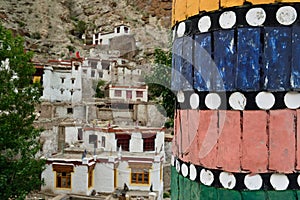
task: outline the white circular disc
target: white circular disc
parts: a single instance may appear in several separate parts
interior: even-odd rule
[[[184,36],[186,29],[186,24],[183,22],[182,22],[178,25],[177,30],[177,36],[180,37]]]
[[[215,93],[210,93],[206,96],[205,101],[205,105],[210,109],[218,109],[221,104],[221,99],[219,95]]]
[[[289,92],[285,94],[284,99],[285,104],[288,108],[292,109],[296,109],[300,107],[300,93],[296,92]]]
[[[269,92],[262,92],[258,93],[255,99],[257,105],[260,109],[267,110],[271,108],[272,108],[275,103],[275,98],[273,94]]]
[[[298,175],[297,180],[298,185],[300,186],[300,175]]]
[[[253,8],[249,10],[246,15],[246,20],[249,25],[254,26],[259,26],[263,24],[265,22],[266,18],[266,12],[261,8]]]
[[[236,180],[233,174],[226,172],[221,172],[220,175],[220,182],[224,188],[228,189],[232,189],[234,188],[236,184]]]
[[[173,155],[171,157],[171,165],[174,166],[175,159]]]
[[[270,180],[271,184],[275,190],[286,190],[289,184],[289,181],[287,176],[283,174],[272,174]]]
[[[178,160],[174,161],[176,162],[176,170],[179,174],[180,168],[180,162]]]
[[[240,92],[236,92],[232,94],[231,94],[229,99],[229,103],[231,107],[235,110],[244,110],[246,105],[247,101],[246,97],[241,93]]]
[[[276,18],[279,23],[283,25],[290,25],[294,23],[297,18],[297,11],[291,6],[284,6],[280,8],[279,8],[277,12],[276,13]]]
[[[221,27],[221,28],[225,29],[229,29],[231,28],[235,25],[236,21],[236,14],[232,11],[227,11],[223,13],[222,13],[219,19],[219,23]]]
[[[177,95],[177,99],[179,103],[183,103],[185,99],[183,91],[178,91]]]
[[[209,16],[204,16],[200,18],[198,22],[198,28],[200,32],[207,32],[211,26],[211,20]]]
[[[200,102],[198,94],[194,93],[190,96],[190,105],[192,109],[197,109],[199,105],[199,100]]]
[[[247,189],[252,190],[258,190],[262,187],[263,181],[260,175],[258,174],[254,175],[246,175],[244,181],[244,183],[247,188]]]
[[[186,164],[184,162],[181,167],[181,172],[184,177],[187,177],[188,175],[188,168]]]
[[[191,164],[189,168],[190,168],[190,175],[189,176],[190,180],[194,181],[195,180],[196,180],[197,175],[197,171],[195,166],[192,164]]]
[[[211,171],[206,169],[202,169],[200,173],[200,179],[201,183],[202,183],[207,186],[210,186],[212,184],[214,180],[214,176],[212,172]]]

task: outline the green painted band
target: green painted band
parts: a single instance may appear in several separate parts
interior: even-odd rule
[[[300,190],[271,191],[259,190],[254,191],[246,190],[242,191],[225,189],[221,188],[217,188],[203,185],[203,184],[196,182],[182,176],[182,175],[178,174],[175,167],[171,166],[171,199],[174,200],[234,200],[282,200],[280,199],[289,200],[296,200],[300,199]]]

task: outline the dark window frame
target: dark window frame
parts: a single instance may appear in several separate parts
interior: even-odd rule
[[[143,98],[143,91],[136,91],[136,97],[139,98]]]
[[[73,108],[67,108],[67,114],[73,114]]]
[[[122,90],[114,90],[114,96],[117,97],[122,97]]]
[[[143,134],[143,151],[155,151],[155,144],[156,134]]]
[[[126,93],[126,99],[132,99],[132,91],[131,90],[127,90]]]
[[[150,174],[149,169],[138,169],[132,168],[131,171],[131,184],[139,184],[148,185],[150,180]]]
[[[130,134],[116,134],[117,144],[118,149],[121,145],[123,151],[129,151],[129,148],[131,136]]]

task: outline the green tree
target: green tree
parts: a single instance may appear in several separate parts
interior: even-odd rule
[[[172,53],[171,51],[167,51],[167,52],[160,49],[155,49],[155,54],[154,67],[151,73],[152,74],[146,75],[145,80],[149,88],[149,98],[156,101],[161,105],[163,106],[169,119],[165,125],[168,127],[173,126],[174,111],[175,105],[175,97],[174,93],[170,90],[171,83]]]
[[[42,182],[40,175],[44,167],[45,161],[37,158],[37,154],[40,148],[38,138],[40,134],[40,130],[36,129],[33,124],[35,118],[34,111],[34,106],[39,102],[40,92],[37,85],[31,85],[32,76],[35,70],[30,61],[32,57],[33,53],[24,51],[24,41],[20,36],[14,37],[11,32],[0,25],[0,112],[0,195],[1,199],[24,199],[27,194],[32,190],[39,189]]]
[[[80,20],[76,22],[75,23],[75,29],[73,35],[78,36],[76,37],[81,38],[83,34],[84,34],[86,29],[87,29],[87,26],[85,22]]]
[[[104,98],[105,96],[104,88],[106,84],[106,82],[102,80],[100,80],[97,84],[96,91],[96,95],[94,95],[98,98]]]

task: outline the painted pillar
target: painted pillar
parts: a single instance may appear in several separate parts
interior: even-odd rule
[[[270,200],[285,199],[295,200],[300,198],[300,149],[300,123],[300,50],[300,0],[261,0],[173,0],[173,44],[172,81],[171,88],[177,96],[177,102],[175,118],[173,147],[171,189],[172,199],[231,200],[266,199]]]

